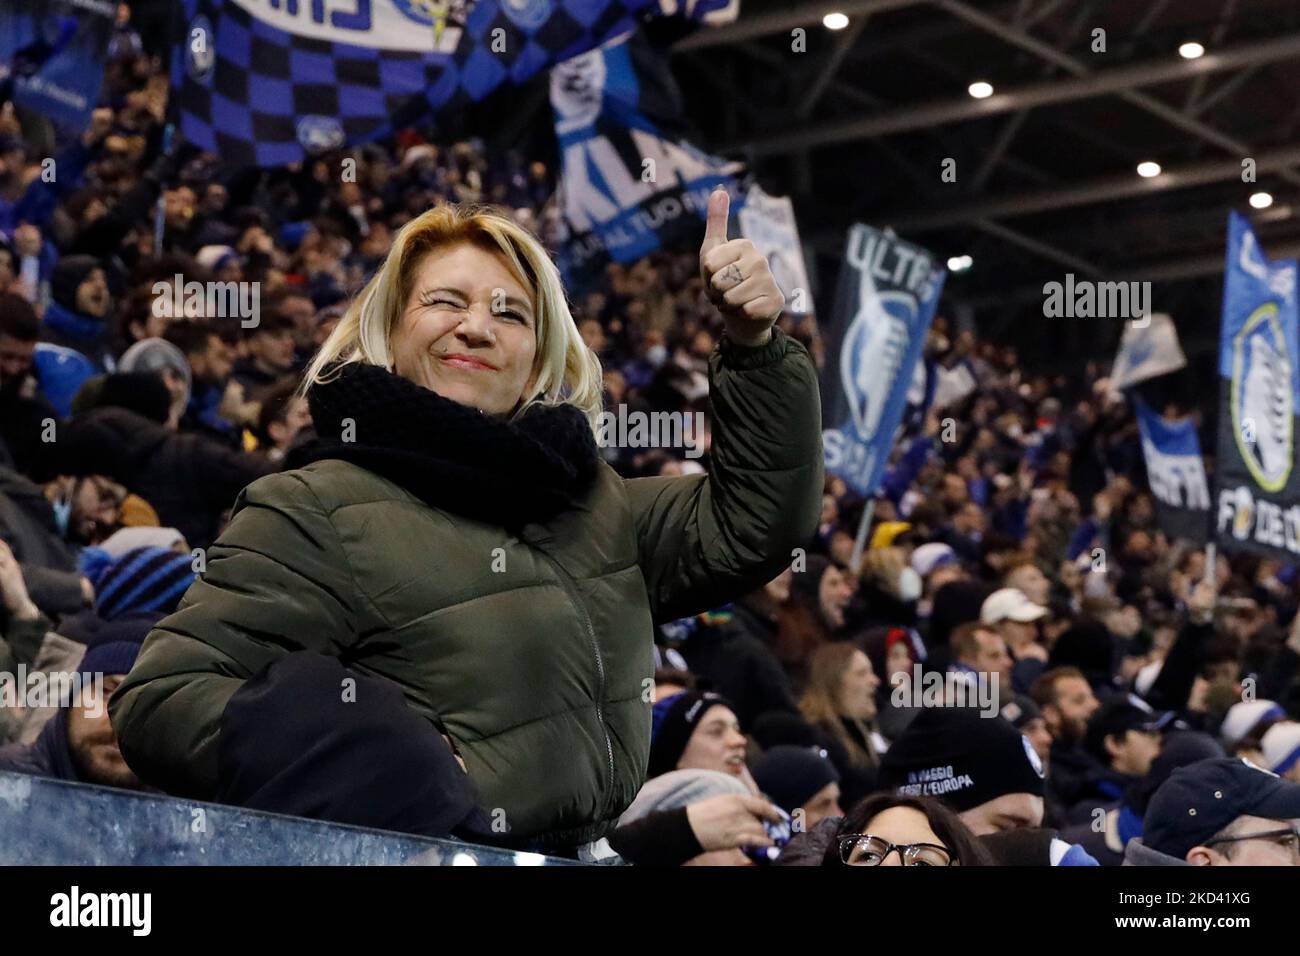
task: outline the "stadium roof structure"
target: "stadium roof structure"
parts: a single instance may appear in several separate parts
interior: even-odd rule
[[[695,32],[674,44],[672,62],[704,149],[747,160],[767,192],[792,195],[803,238],[817,253],[820,307],[829,304],[828,271],[834,269],[851,222],[887,227],[933,251],[938,259],[969,254],[974,267],[948,277],[945,309],[971,315],[985,334],[1076,366],[1081,356],[1112,356],[1120,323],[1043,318],[1043,284],[1072,273],[1079,279],[1152,281],[1155,310],[1173,313],[1189,355],[1207,358],[1216,346],[1228,210],[1247,213],[1271,258],[1300,255],[1300,5],[1292,0],[843,0],[834,2],[745,0],[734,24]],[[847,15],[848,25],[832,31],[822,21],[832,11]],[[956,182],[941,181],[942,162],[956,160]],[[992,94],[978,99],[968,88],[979,80],[992,85]],[[1143,162],[1159,163],[1160,173],[1145,179],[1136,169]],[[795,52],[792,30],[806,30],[806,52]],[[1252,193],[1271,194],[1268,208],[1251,208]],[[1242,181],[1245,159],[1254,160],[1256,182]],[[1044,322],[1061,322],[1060,335],[1044,335]]]

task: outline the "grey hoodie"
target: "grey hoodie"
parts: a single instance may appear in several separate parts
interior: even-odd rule
[[[1126,845],[1123,866],[1190,866],[1186,861],[1170,855],[1145,846],[1141,838],[1134,838]]]

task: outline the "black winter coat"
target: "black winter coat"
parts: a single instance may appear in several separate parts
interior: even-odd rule
[[[154,506],[162,525],[179,529],[191,547],[209,547],[219,531],[222,514],[233,505],[237,494],[250,482],[280,469],[262,456],[234,452],[202,436],[174,432],[153,421],[127,409],[107,406],[71,420],[59,438],[57,458],[61,473],[79,475],[101,474],[119,482]]]

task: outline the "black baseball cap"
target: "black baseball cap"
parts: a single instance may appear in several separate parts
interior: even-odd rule
[[[1152,849],[1182,859],[1195,846],[1202,845],[1242,815],[1282,821],[1300,819],[1300,784],[1289,782],[1241,758],[1206,759],[1178,769],[1153,793],[1144,818],[1143,843]]]
[[[1029,722],[1041,718],[1041,711],[1032,698],[1026,695],[1016,694],[1013,700],[1009,701],[1001,708],[1000,715],[1017,729],[1022,731]]]
[[[1089,718],[1084,743],[1085,749],[1096,758],[1108,764],[1109,758],[1104,742],[1107,736],[1121,737],[1130,730],[1148,733],[1161,733],[1168,717],[1134,705],[1127,697],[1121,696],[1105,701]]]

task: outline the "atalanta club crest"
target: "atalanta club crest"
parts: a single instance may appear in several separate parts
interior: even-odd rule
[[[915,297],[905,292],[878,292],[867,276],[863,281],[858,311],[845,335],[841,350],[841,376],[844,392],[848,399],[854,424],[861,439],[869,439],[876,434],[897,372],[910,342],[909,328],[915,321],[917,306]]]
[[[1233,341],[1231,395],[1231,416],[1237,443],[1243,461],[1260,487],[1272,493],[1285,488],[1293,465],[1294,423],[1292,372],[1295,357],[1291,356],[1280,322],[1276,302],[1266,302],[1253,312]]]
[[[308,153],[319,153],[342,146],[345,140],[344,131],[338,118],[319,115],[304,115],[297,121],[296,132],[300,144]]]

